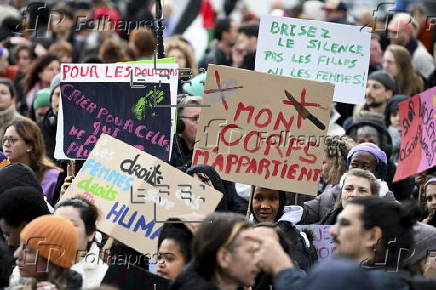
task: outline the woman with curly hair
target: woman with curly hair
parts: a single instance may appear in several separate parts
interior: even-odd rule
[[[341,176],[348,170],[347,161],[347,154],[356,144],[352,139],[346,136],[327,136],[325,139],[325,153],[323,162],[322,167],[320,186],[321,192],[325,190],[329,186],[333,186],[339,184]]]
[[[26,111],[30,109],[32,105],[36,92],[43,88],[49,88],[52,80],[60,71],[60,63],[58,57],[52,54],[46,54],[40,58],[35,62],[23,81],[24,81],[25,87],[26,96],[23,102],[19,107],[25,107],[25,109],[19,111]]]
[[[412,64],[411,56],[407,49],[399,45],[391,44],[387,48],[384,54],[383,61],[383,69],[390,74],[395,79],[398,91],[397,93],[405,95],[412,96],[423,91],[424,87],[423,80],[417,74]]]
[[[46,155],[44,141],[40,128],[32,120],[22,118],[14,121],[7,126],[4,136],[2,140],[4,153],[9,159],[11,163],[19,162],[29,166],[34,172],[43,190],[44,195],[47,197],[48,201],[52,204],[56,201],[59,191],[58,180],[62,180],[64,176],[60,176],[62,171],[51,162]]]

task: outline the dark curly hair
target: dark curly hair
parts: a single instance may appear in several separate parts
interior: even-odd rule
[[[332,160],[332,167],[329,173],[327,180],[325,180],[326,184],[330,184],[334,185],[339,184],[341,176],[348,170],[347,159],[348,152],[357,144],[352,139],[346,136],[327,136],[325,139],[325,152],[326,156]]]

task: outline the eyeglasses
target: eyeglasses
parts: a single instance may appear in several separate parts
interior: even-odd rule
[[[3,138],[2,141],[3,146],[6,142],[7,140],[11,146],[12,145],[13,145],[18,141],[23,139],[18,138],[6,137],[7,138]]]
[[[199,118],[198,114],[197,116],[190,116],[192,117],[184,116],[179,117],[182,118],[190,119],[194,122],[198,122]]]

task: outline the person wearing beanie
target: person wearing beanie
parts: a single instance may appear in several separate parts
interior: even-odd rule
[[[348,169],[342,176],[340,182],[329,190],[325,191],[312,200],[304,203],[301,224],[310,224],[319,223],[323,217],[327,216],[335,207],[341,194],[344,177],[350,169],[358,168],[371,172],[379,181],[380,185],[379,196],[385,196],[389,199],[394,199],[393,194],[389,189],[387,184],[385,181],[387,170],[387,155],[378,146],[372,143],[362,143],[352,148],[348,153],[346,158],[347,162],[346,166]]]
[[[15,187],[20,186],[30,186],[38,190],[42,195],[42,189],[32,169],[26,165],[21,163],[12,163],[0,169],[0,196],[6,191]]]
[[[0,230],[7,239],[6,241],[11,249],[15,249],[19,246],[20,234],[21,230],[30,222],[37,217],[44,215],[49,214],[49,210],[41,192],[35,188],[30,186],[18,186],[4,192],[0,197]]]
[[[414,227],[414,239],[415,243],[414,252],[412,256],[410,257],[409,262],[417,273],[424,274],[425,270],[426,270],[428,261],[427,260],[429,253],[434,253],[436,250],[436,228],[430,225],[418,222]]]
[[[371,73],[368,77],[365,93],[365,101],[364,110],[376,112],[382,114],[384,114],[388,100],[393,96],[396,91],[396,84],[394,79],[387,72],[381,71],[376,71]]]
[[[54,215],[44,215],[33,220],[20,232],[20,245],[14,254],[21,277],[34,278],[28,283],[38,282],[39,286],[46,285],[47,289],[80,289],[82,286],[82,277],[76,272],[69,269],[75,260],[77,252],[78,243],[77,230],[70,221],[62,217]]]
[[[415,20],[411,15],[404,13],[395,14],[388,26],[388,35],[391,43],[399,45],[405,48],[409,52],[412,59],[412,65],[416,72],[427,79],[433,72],[435,68],[435,64],[432,56],[421,42],[416,39],[417,27]]]
[[[45,115],[48,111],[49,110],[51,105],[50,102],[50,90],[49,88],[45,88],[36,92],[35,97],[33,103],[33,111],[32,109],[33,114],[32,119],[37,122],[41,122]]]
[[[40,128],[44,138],[45,148],[47,156],[59,166],[61,165],[54,157],[54,153],[56,141],[57,119],[59,109],[60,97],[60,73],[53,78],[50,86],[49,93],[49,99],[50,107],[42,119],[43,120],[38,121],[38,125]]]
[[[409,98],[407,95],[394,95],[390,100],[389,98],[387,105],[385,113],[385,120],[388,132],[392,139],[392,153],[391,160],[397,165],[398,160],[399,156],[399,152],[401,143],[401,128],[399,112],[399,103]]]
[[[352,138],[358,143],[364,143],[366,142],[375,144],[386,154],[388,159],[387,170],[385,177],[376,176],[387,182],[388,187],[393,191],[397,200],[401,201],[410,197],[414,188],[414,183],[411,178],[403,179],[394,183],[393,179],[396,169],[395,160],[392,155],[393,151],[393,144],[391,136],[386,128],[384,120],[382,117],[368,116],[355,119],[351,126],[346,130],[346,134]],[[362,113],[372,113],[370,112],[362,111]]]

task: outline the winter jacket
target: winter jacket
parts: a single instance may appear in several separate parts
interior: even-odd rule
[[[303,215],[300,224],[313,224],[317,223],[333,209],[337,198],[340,192],[340,185],[333,186],[329,186],[325,189],[323,193],[319,195],[314,199],[304,203],[303,210]]]
[[[89,250],[84,259],[77,263],[72,266],[71,269],[77,272],[82,275],[83,281],[83,288],[87,289],[90,288],[99,287],[102,281],[105,276],[108,269],[108,265],[103,262],[99,257],[100,253],[100,249],[97,244],[98,243],[93,242]]]
[[[172,285],[170,286],[170,290],[219,290],[214,284],[207,280],[202,276],[194,270],[192,264],[188,264],[180,274],[176,278]]]
[[[171,159],[169,163],[174,167],[175,167],[185,172],[187,168],[191,167],[192,163],[192,158],[193,150],[191,150],[187,147],[185,142],[183,138],[182,138],[177,134],[175,134],[174,137],[173,142],[173,146],[171,154]]]

